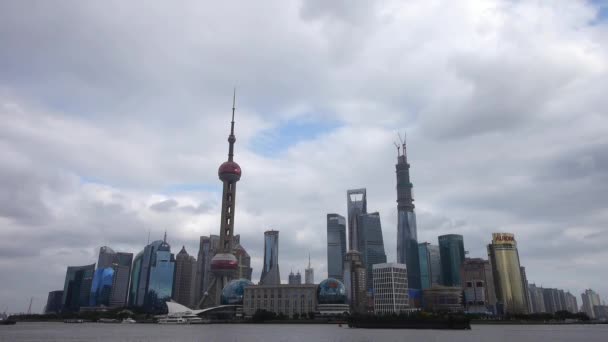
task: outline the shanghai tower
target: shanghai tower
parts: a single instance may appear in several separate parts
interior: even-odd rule
[[[228,283],[228,282],[236,277],[239,265],[237,259],[233,253],[233,233],[235,209],[236,183],[240,180],[241,174],[241,167],[233,160],[235,137],[234,133],[235,93],[233,99],[231,130],[228,139],[229,145],[228,160],[220,165],[218,171],[218,175],[223,184],[220,231],[220,238],[217,252],[211,261],[211,266],[210,264],[212,279],[202,301],[204,307],[216,306],[220,304],[220,298],[222,290]]]
[[[408,287],[410,290],[410,300],[416,303],[420,293],[421,285],[416,220],[412,195],[412,189],[413,185],[410,181],[409,170],[410,166],[407,161],[406,143],[402,140],[401,149],[397,145],[398,155],[398,161],[396,165],[398,217],[397,238],[397,260],[399,263],[406,264],[407,269]]]

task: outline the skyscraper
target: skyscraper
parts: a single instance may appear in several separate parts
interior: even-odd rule
[[[492,233],[493,238],[492,243],[488,245],[488,256],[492,267],[499,310],[501,314],[509,313],[524,314],[528,313],[526,301],[526,291],[524,291],[517,245],[513,234],[507,233]]]
[[[129,287],[129,282],[133,257],[133,253],[116,252],[109,247],[103,245],[100,249],[96,272],[94,275],[89,303],[90,306],[98,306],[102,305],[110,307],[122,307],[127,305],[127,298]]]
[[[421,290],[420,267],[417,237],[416,215],[415,216],[412,192],[413,185],[410,181],[410,177],[409,173],[410,165],[407,160],[406,144],[403,141],[401,145],[402,150],[398,149],[398,161],[396,165],[398,217],[397,238],[397,262],[406,264],[407,268],[408,281],[408,285],[410,289],[410,300],[414,298],[414,304],[418,305]]]
[[[463,239],[462,235],[452,234],[438,236],[442,271],[442,276],[443,286],[460,287],[462,286],[462,282],[460,274],[460,270],[465,258]]]
[[[240,235],[238,234],[234,236],[234,255],[236,256],[239,265],[237,277],[240,279],[245,279],[251,281],[252,272],[251,263],[251,258],[246,250],[240,243]]]
[[[526,305],[527,311],[529,313],[531,313],[532,307],[531,301],[530,294],[528,290],[529,286],[527,277],[525,269],[526,268],[522,266],[521,265],[520,270],[522,281],[522,286],[524,293],[524,297]]]
[[[346,241],[346,222],[344,217],[338,214],[332,213],[327,214],[327,259],[328,277],[343,281],[344,261],[347,252]]]
[[[372,277],[372,265],[377,264],[384,264],[387,260],[385,252],[381,224],[380,217],[378,212],[371,213],[359,214],[357,218],[357,222],[360,229],[360,236],[358,249],[362,255],[362,259],[366,269],[366,287],[368,292],[371,292],[373,288]]]
[[[589,318],[593,319],[597,318],[595,314],[594,307],[600,305],[600,297],[596,292],[591,289],[587,289],[584,293],[581,294],[582,300],[582,305],[583,311],[587,314]]]
[[[310,253],[309,255],[309,259],[308,266],[305,270],[305,284],[314,284],[314,270],[311,266],[310,257]]]
[[[264,233],[264,260],[263,267],[260,279],[260,285],[277,285],[281,283],[278,261],[279,243],[279,232],[274,230],[269,230]]]
[[[177,302],[188,307],[192,307],[195,300],[195,295],[194,291],[197,262],[195,258],[189,255],[183,246],[179,253],[175,256],[175,277],[174,284],[173,299]]]
[[[213,277],[202,301],[204,307],[216,306],[220,304],[220,300],[221,292],[228,282],[236,277],[239,265],[236,257],[233,253],[233,245],[235,210],[236,184],[241,178],[242,171],[239,165],[233,161],[235,137],[234,132],[235,96],[234,92],[233,99],[231,130],[228,139],[229,145],[228,160],[220,165],[218,171],[218,175],[223,184],[222,204],[220,234],[220,239],[218,251],[211,261],[211,270]]]
[[[173,284],[175,268],[175,259],[170,249],[170,245],[166,241],[166,233],[164,239],[155,241],[146,246],[144,250],[137,254],[134,259],[131,275],[131,282],[129,300],[129,305],[135,307],[139,307],[150,313],[160,313],[166,310],[166,301],[171,299],[173,291]]]
[[[361,313],[367,311],[367,280],[365,260],[359,250],[359,242],[362,237],[362,222],[359,218],[360,215],[367,213],[366,190],[364,189],[347,190],[348,232],[349,230],[349,250],[346,255],[344,265],[344,284],[346,288],[348,301],[352,311]]]
[[[79,311],[80,307],[89,305],[90,292],[95,270],[95,264],[80,266],[70,266],[67,268],[62,299],[62,311],[75,312]]]
[[[442,284],[441,279],[441,263],[439,247],[440,246],[432,245],[428,242],[418,243],[419,259],[420,265],[421,285],[422,289],[430,288],[430,287]]]
[[[531,313],[543,313],[547,312],[545,308],[545,304],[543,294],[543,288],[538,287],[534,284],[529,284],[528,289],[530,299],[531,307]]]

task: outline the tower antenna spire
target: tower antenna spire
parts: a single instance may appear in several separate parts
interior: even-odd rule
[[[234,144],[236,140],[234,133],[234,129],[235,123],[234,121],[235,113],[236,89],[236,86],[233,91],[233,101],[232,112],[231,129],[230,134],[228,139],[229,145],[228,161],[233,161],[234,148]]]

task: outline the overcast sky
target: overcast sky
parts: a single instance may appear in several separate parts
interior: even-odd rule
[[[470,257],[487,257],[486,246],[493,232],[514,232],[520,256],[530,283],[570,290],[579,298],[584,289],[593,288],[608,300],[608,95],[608,4],[603,1],[285,1],[201,1],[0,1],[0,275],[0,311],[26,311],[30,297],[34,297],[33,311],[42,311],[48,291],[63,289],[66,266],[96,263],[99,246],[107,245],[118,251],[140,252],[148,239],[161,239],[165,229],[175,254],[184,244],[189,253],[197,255],[199,235],[219,234],[221,184],[216,169],[226,158],[233,85],[237,87],[235,159],[244,171],[237,188],[235,231],[252,257],[254,281],[258,280],[263,256],[263,232],[271,228],[280,231],[279,261],[283,280],[291,270],[304,270],[310,252],[317,282],[326,276],[326,213],[346,214],[346,189],[367,187],[369,210],[380,212],[388,261],[396,259],[396,206],[395,173],[397,132],[406,132],[420,240],[436,244],[438,234],[461,233]]]

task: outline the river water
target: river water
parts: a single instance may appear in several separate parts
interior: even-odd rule
[[[0,341],[126,341],[130,342],[143,341],[190,341],[219,342],[270,342],[274,341],[287,342],[313,341],[334,342],[356,342],[431,341],[444,342],[507,341],[523,342],[540,341],[546,342],[565,341],[604,342],[608,341],[608,325],[473,325],[471,331],[417,330],[353,329],[334,325],[317,325],[259,324],[255,325],[241,324],[179,325],[137,324],[112,324],[92,323],[76,324],[54,323],[18,323],[13,326],[0,326]]]

